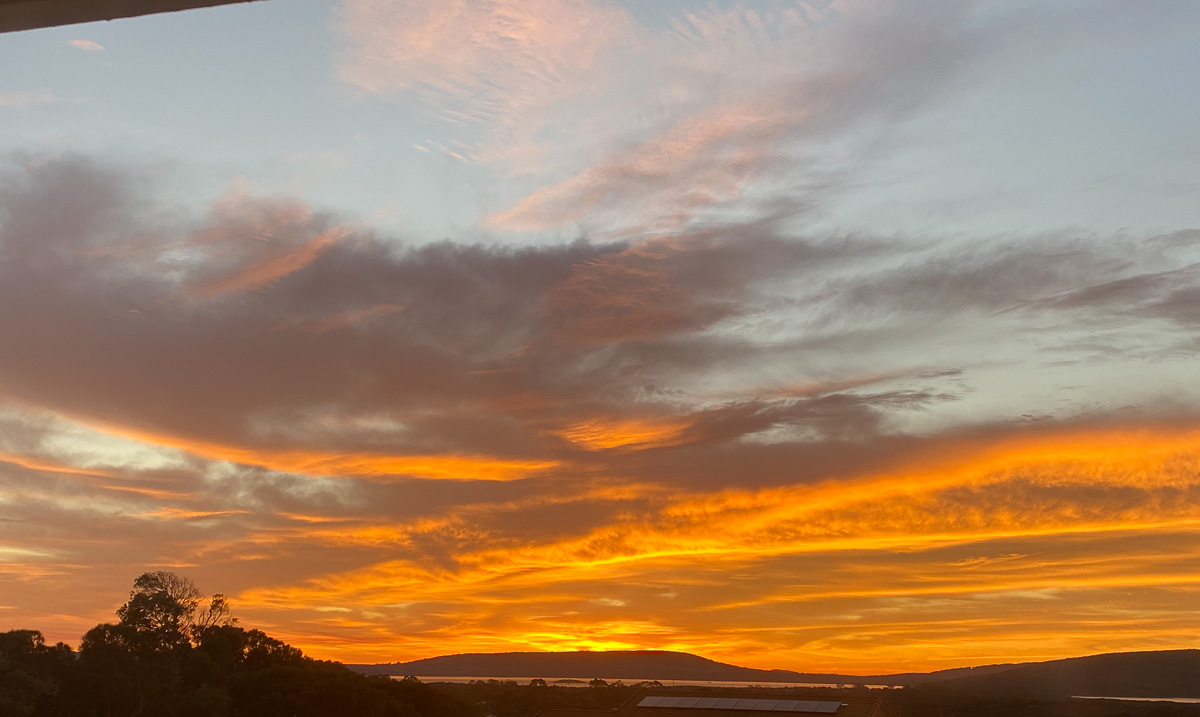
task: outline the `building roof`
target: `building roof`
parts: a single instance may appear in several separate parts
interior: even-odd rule
[[[786,714],[804,717],[896,717],[882,695],[850,695],[834,692],[830,693],[794,692],[782,689],[761,690],[743,689],[730,690],[685,688],[664,688],[639,691],[616,710],[591,710],[554,708],[543,710],[538,717],[599,717],[603,715],[610,717],[762,717]],[[820,712],[769,711],[751,708],[746,702],[734,708],[723,708],[719,706],[685,707],[674,704],[667,706],[643,706],[648,702],[652,704],[660,701],[645,699],[649,697],[684,698],[696,698],[696,702],[712,698],[746,700],[793,700],[837,703],[836,712]],[[683,704],[694,704],[691,699]],[[707,701],[701,704],[710,705]]]
[[[9,32],[56,26],[115,19],[158,13],[169,12],[243,2],[250,2],[255,0],[0,0],[0,32]]]

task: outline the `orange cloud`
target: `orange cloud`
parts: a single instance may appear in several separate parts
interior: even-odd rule
[[[641,419],[611,420],[597,419],[576,423],[552,433],[562,437],[589,450],[601,450],[619,448],[641,448],[670,445],[689,427],[691,421],[669,420],[645,420]]]
[[[962,447],[941,458],[892,473],[845,483],[678,497],[652,513],[629,513],[617,523],[573,537],[457,552],[451,569],[401,559],[299,585],[247,591],[239,597],[249,610],[270,614],[298,605],[338,605],[356,609],[411,615],[423,605],[443,615],[452,610],[457,628],[439,633],[440,652],[496,648],[570,649],[583,645],[696,649],[715,657],[759,650],[758,664],[813,669],[863,670],[867,661],[887,669],[932,668],[970,662],[971,651],[1005,645],[1003,660],[1078,654],[1085,644],[1113,646],[1121,638],[1143,647],[1181,644],[1169,621],[1130,615],[1122,619],[1091,605],[1115,592],[1170,590],[1169,610],[1181,611],[1183,596],[1199,587],[1193,568],[1199,566],[1200,504],[1191,498],[1200,465],[1200,435],[1191,430],[1111,430],[1021,438],[973,451]],[[1015,606],[1007,621],[961,623],[974,613],[1048,600],[1102,613],[1104,629],[1084,627],[1076,640],[1061,639],[1044,653],[1015,650],[1019,635],[1049,629]],[[630,625],[629,615],[654,615],[652,629],[643,625],[632,640],[590,629],[589,624],[610,625],[597,609],[616,611]],[[824,624],[790,628],[771,618],[761,630],[740,631],[784,606],[803,602],[803,614],[823,615]],[[781,649],[770,642],[795,630],[810,631],[837,649]],[[872,655],[854,655],[847,640],[882,610],[889,620],[872,622]],[[973,631],[964,640],[936,647],[921,640],[963,624]],[[395,634],[391,655],[409,655],[430,636]],[[967,551],[995,551],[995,546],[1018,546],[1021,552],[986,561]],[[325,654],[349,657],[360,646],[327,644]],[[500,617],[519,603],[539,621]],[[921,626],[903,626],[931,610],[939,615]],[[491,626],[489,635],[478,636],[467,626],[483,622]],[[1180,551],[1174,540],[1190,541],[1190,551]],[[902,658],[904,646],[925,651]],[[498,535],[482,537],[483,543],[504,541]],[[1138,555],[1135,545],[1156,546]],[[617,592],[622,600],[598,599]]]
[[[442,480],[462,480],[505,481],[525,478],[532,474],[554,468],[559,462],[551,460],[510,460],[483,456],[435,455],[400,455],[366,452],[341,453],[312,451],[244,448],[94,423],[90,427],[101,432],[153,445],[176,449],[208,459],[261,467],[277,471],[314,476],[362,476],[373,477],[398,476]]]
[[[111,478],[111,474],[107,472],[81,468],[58,462],[0,451],[0,463],[8,463],[36,471],[82,475],[103,478]]]

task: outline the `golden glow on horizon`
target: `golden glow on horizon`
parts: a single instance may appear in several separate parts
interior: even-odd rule
[[[315,554],[333,549],[367,551],[363,567],[244,589],[234,599],[244,622],[270,630],[318,657],[350,661],[397,660],[468,651],[673,648],[750,666],[865,673],[939,668],[993,661],[1042,659],[1109,650],[1189,646],[1180,626],[1200,625],[1190,606],[1200,593],[1200,431],[1157,428],[1060,431],[982,444],[957,441],[882,473],[818,484],[689,493],[656,484],[586,481],[518,499],[457,504],[443,513],[390,521],[352,515],[280,512],[269,526],[253,511],[208,509],[157,503],[121,512],[138,521],[197,527],[235,520],[246,527],[230,537],[210,536],[174,566],[201,565],[216,559],[253,563],[282,553]],[[109,431],[212,458],[279,467],[354,466],[377,457],[280,454],[253,457],[241,449]],[[631,440],[671,440],[671,431],[639,431],[643,424],[596,423],[576,438],[621,447]],[[54,579],[70,571],[34,565],[44,560],[13,553],[0,562],[0,572]],[[126,490],[64,466],[6,454],[4,459],[107,490]],[[542,521],[562,510],[591,514],[608,505],[604,521]],[[457,463],[447,459],[422,469],[436,480]],[[1051,614],[1065,611],[1075,616],[1065,631]],[[426,552],[430,544],[445,546],[441,558]],[[465,471],[488,463],[471,460]]]
[[[318,657],[354,661],[412,659],[453,652],[585,649],[674,649],[751,666],[864,673],[941,668],[989,661],[1045,659],[1114,649],[1188,647],[1178,626],[1200,622],[1188,607],[1200,592],[1200,430],[1156,427],[1045,432],[988,442],[947,441],[888,470],[832,481],[751,489],[684,492],[666,485],[590,479],[516,499],[459,503],[444,512],[391,521],[352,515],[279,513],[270,527],[253,510],[193,508],[153,486],[119,482],[109,470],[80,472],[69,466],[5,453],[0,459],[118,493],[128,491],[151,503],[119,512],[139,521],[202,526],[237,520],[247,527],[232,538],[209,537],[172,565],[182,570],[217,559],[252,562],[283,553],[357,549],[374,556],[357,568],[241,590],[234,601],[245,622],[269,629]],[[436,480],[469,474],[502,480],[559,467],[555,461],[493,461],[486,458],[330,455],[313,452],[270,453],[106,428],[106,433],[196,455],[314,476],[406,474]],[[559,434],[592,450],[671,445],[688,423],[599,420],[572,425]],[[594,511],[609,505],[605,521],[539,525],[538,511]],[[56,577],[69,572],[36,567],[31,557],[13,552],[0,561],[0,573]],[[1072,612],[1070,630],[1058,631],[1046,610]],[[445,546],[441,558],[428,554],[429,544]],[[1095,607],[1116,600],[1121,609]]]
[[[390,646],[322,641],[317,654],[351,661],[385,655],[391,660],[470,651],[533,649],[685,649],[736,662],[807,670],[928,669],[974,663],[972,649],[1003,659],[1033,659],[1103,651],[1104,639],[1127,635],[1126,649],[1185,645],[1172,619],[1156,619],[1164,610],[1129,608],[1123,620],[1107,616],[1096,625],[1029,643],[1019,629],[1040,619],[1026,608],[992,622],[965,619],[990,605],[1033,603],[1035,609],[1082,609],[1073,603],[1103,593],[1166,592],[1170,615],[1179,616],[1199,584],[1200,503],[1191,489],[1200,470],[1200,434],[1190,431],[1107,430],[1014,440],[972,451],[965,447],[922,465],[839,483],[682,496],[583,534],[502,547],[487,547],[500,536],[482,536],[479,549],[455,553],[452,568],[399,559],[297,585],[249,590],[238,596],[238,603],[251,613],[269,615],[301,605],[338,605],[361,611],[394,610],[400,626],[414,610],[439,614],[436,641],[426,629],[392,634]],[[822,615],[827,626],[846,611],[889,611],[897,617],[947,609],[957,607],[932,625],[955,633],[953,641],[917,640],[917,633],[873,628],[869,657],[843,647],[778,647],[779,636],[814,629],[773,627],[741,632],[764,614]],[[939,562],[931,556],[1021,545],[1023,552]],[[592,628],[612,625],[613,614],[654,617],[623,623],[634,627],[605,635]],[[861,628],[861,617],[842,617],[843,633]],[[615,589],[641,599],[586,597]],[[818,581],[805,565],[824,565]],[[847,561],[870,565],[861,571],[847,569]],[[1125,546],[1141,546],[1129,557],[1118,552]],[[357,534],[367,544],[375,528]],[[1053,559],[1045,551],[1066,551]]]

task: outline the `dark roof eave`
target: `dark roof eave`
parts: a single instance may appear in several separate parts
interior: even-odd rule
[[[237,3],[259,1],[255,0],[0,0],[0,33],[117,19]]]

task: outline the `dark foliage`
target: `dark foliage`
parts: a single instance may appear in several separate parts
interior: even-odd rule
[[[30,630],[15,630],[0,634],[0,715],[18,717],[44,713],[54,703],[59,686],[73,665],[74,657],[69,647],[61,643],[51,646],[46,645],[42,633]]]
[[[77,655],[62,643],[49,647],[40,632],[23,630],[0,634],[0,715],[16,717],[264,717],[474,717],[479,713],[473,704],[423,684],[360,675],[337,663],[306,658],[300,650],[256,630],[248,630],[234,624],[223,596],[216,596],[203,608],[199,592],[189,580],[169,573],[148,573],[138,577],[129,601],[118,610],[118,623],[98,625],[85,635]]]

